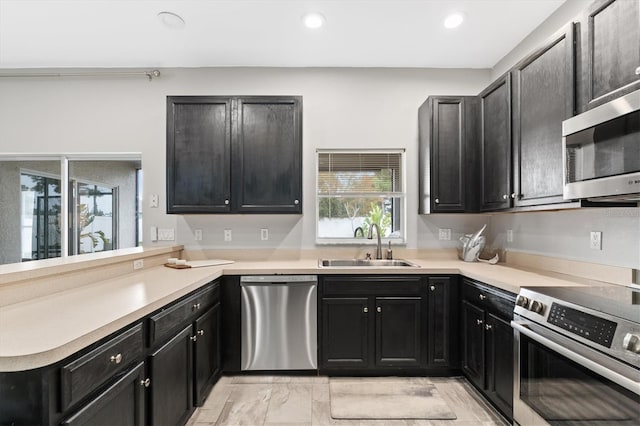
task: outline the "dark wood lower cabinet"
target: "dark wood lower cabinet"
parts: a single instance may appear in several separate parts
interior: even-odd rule
[[[140,363],[89,403],[85,404],[82,409],[61,423],[63,425],[79,426],[83,425],[100,426],[141,426],[145,424],[145,392],[147,388],[144,386],[145,376],[145,368],[144,363]]]
[[[464,341],[463,346],[463,363],[462,368],[468,379],[472,381],[477,387],[484,388],[485,384],[484,330],[483,328],[484,316],[484,310],[464,301],[462,304],[462,317],[463,337]]]
[[[196,340],[194,354],[194,370],[195,375],[194,386],[194,401],[196,406],[201,406],[206,398],[217,377],[220,373],[221,360],[220,359],[220,304],[218,303],[197,319],[194,324]]]
[[[369,340],[368,297],[359,297],[341,298],[333,297],[322,299],[321,365],[326,368],[338,367],[357,368],[366,368],[369,364],[369,351],[368,344]]]
[[[422,339],[421,314],[421,297],[376,297],[375,302],[375,321],[376,325],[375,352],[375,365],[383,367],[419,367],[421,363],[421,343]]]
[[[513,330],[509,323],[488,312],[486,319],[486,323],[485,327],[486,331],[487,365],[487,378],[486,389],[493,402],[510,418],[512,417],[513,403]]]

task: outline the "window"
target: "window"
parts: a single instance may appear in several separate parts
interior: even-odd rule
[[[332,150],[317,150],[317,229],[316,234],[318,243],[361,243],[368,236],[369,228],[375,224],[379,227],[382,237],[404,243],[405,211],[404,150],[352,150],[348,151]]]

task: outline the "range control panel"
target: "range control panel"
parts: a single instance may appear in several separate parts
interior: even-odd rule
[[[557,303],[552,303],[547,322],[584,338],[611,349],[611,346],[617,325],[616,323],[572,308],[561,305]]]

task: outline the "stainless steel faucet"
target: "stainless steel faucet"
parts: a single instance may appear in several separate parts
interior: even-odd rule
[[[377,233],[377,244],[376,255],[376,259],[382,259],[381,238],[380,229],[378,225],[374,223],[371,223],[369,227],[368,239],[372,239],[373,237],[373,229],[375,226]]]

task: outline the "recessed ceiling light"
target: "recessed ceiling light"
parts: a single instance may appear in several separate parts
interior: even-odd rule
[[[175,29],[180,29],[185,28],[186,24],[183,18],[177,14],[172,12],[166,11],[162,11],[157,14],[158,18],[163,25],[168,28]]]
[[[464,20],[464,15],[461,13],[452,13],[445,18],[444,23],[445,28],[452,29],[457,27],[461,25]]]
[[[316,29],[322,27],[325,21],[325,19],[323,15],[319,13],[309,13],[304,15],[302,19],[306,27],[312,29]]]

